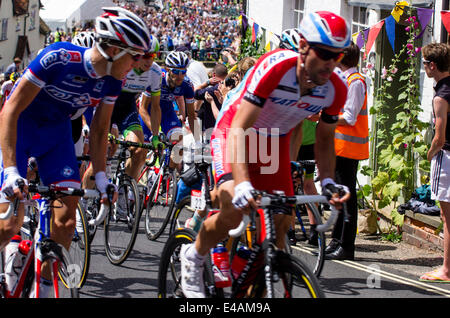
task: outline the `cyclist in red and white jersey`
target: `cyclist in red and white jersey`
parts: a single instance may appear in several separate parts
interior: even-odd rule
[[[330,12],[322,11],[308,14],[302,21],[299,30],[301,36],[299,44],[299,54],[290,50],[279,49],[268,53],[261,57],[239,90],[239,94],[224,109],[212,135],[211,144],[214,160],[213,165],[221,208],[221,212],[207,219],[203,224],[195,243],[183,246],[180,254],[182,270],[181,286],[186,297],[204,297],[203,272],[202,264],[208,251],[226,237],[229,230],[237,227],[241,221],[243,214],[249,213],[251,207],[256,209],[257,205],[251,193],[255,189],[271,192],[276,191],[284,191],[286,195],[293,195],[293,191],[290,167],[290,135],[302,128],[300,124],[305,118],[322,110],[317,130],[315,151],[323,190],[333,193],[330,203],[338,207],[348,199],[348,194],[339,197],[334,178],[335,161],[334,144],[334,132],[340,108],[345,102],[347,95],[347,88],[344,78],[335,68],[344,55],[343,51],[350,43],[351,36],[349,26],[343,18]],[[284,238],[290,223],[290,216],[277,221],[278,247],[284,247]]]

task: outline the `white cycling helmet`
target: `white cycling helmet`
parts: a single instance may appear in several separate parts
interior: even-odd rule
[[[309,44],[320,44],[335,48],[345,48],[349,46],[351,41],[351,32],[348,23],[341,17],[331,12],[325,11],[317,11],[319,12],[310,13],[305,16],[300,23],[299,30],[301,34]]]
[[[280,47],[281,48],[292,50],[296,52],[300,51],[299,50],[299,46],[300,38],[301,38],[299,30],[296,28],[292,28],[294,29],[288,29],[283,31],[281,35],[279,48]]]
[[[189,62],[189,57],[183,52],[177,51],[173,51],[166,57],[165,61],[165,65],[170,68],[186,68]]]
[[[150,47],[150,34],[147,25],[135,14],[129,11],[119,7],[106,7],[102,8],[105,12],[100,16],[96,18],[95,30],[98,38],[103,41],[111,45],[138,50],[148,51]]]
[[[156,36],[151,36],[150,43],[150,47],[148,51],[150,53],[154,53],[159,52],[160,48],[160,45],[158,40]]]
[[[85,31],[77,34],[75,36],[72,40],[72,44],[76,44],[75,45],[89,48],[93,47],[95,43],[95,33],[90,31]]]

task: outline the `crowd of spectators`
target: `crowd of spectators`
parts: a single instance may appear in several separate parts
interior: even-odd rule
[[[139,16],[148,24],[151,34],[157,37],[160,43],[160,48],[162,52],[175,50],[179,47],[187,47],[191,52],[192,58],[202,61],[211,60],[216,61],[221,58],[221,52],[239,46],[234,43],[240,38],[237,17],[242,6],[234,0],[176,0],[164,1],[163,8],[155,5],[145,5],[117,0],[116,4],[133,12]],[[74,27],[69,33],[59,29],[48,36],[47,44],[60,41],[70,41],[77,32],[93,30],[93,25],[89,24],[81,27]]]

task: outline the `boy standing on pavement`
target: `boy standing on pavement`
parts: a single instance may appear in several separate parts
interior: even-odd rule
[[[426,158],[431,162],[431,195],[433,200],[439,200],[441,208],[441,216],[444,223],[444,259],[443,266],[433,271],[426,273],[420,277],[421,281],[431,282],[450,283],[450,126],[448,123],[450,111],[450,46],[444,43],[433,43],[423,47],[422,51],[424,68],[428,78],[432,78],[437,82],[434,88],[435,94],[433,101],[434,127],[434,136]]]

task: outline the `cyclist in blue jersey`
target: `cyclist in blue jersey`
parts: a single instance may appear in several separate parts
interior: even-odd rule
[[[160,126],[165,135],[174,142],[182,140],[182,124],[174,109],[174,102],[176,101],[180,107],[180,111],[183,122],[186,117],[186,111],[191,131],[194,133],[195,112],[194,107],[194,91],[193,86],[189,79],[185,77],[189,60],[188,56],[184,52],[173,51],[166,57],[165,64],[166,70],[162,70],[162,76],[160,106],[161,114],[159,118],[154,118],[155,124],[151,123],[151,127],[148,127],[148,123],[143,120],[145,113],[149,114],[154,107],[145,98],[149,94],[144,93],[144,99],[139,109],[141,122],[146,140],[149,140],[151,136],[158,132]]]
[[[120,93],[123,79],[149,47],[150,36],[146,25],[140,18],[124,8],[103,8],[104,14],[96,18],[96,45],[92,48],[83,48],[67,42],[59,42],[45,48],[29,66],[20,80],[15,86],[0,115],[0,185],[0,214],[7,210],[9,202],[16,198],[23,199],[24,195],[17,186],[17,181],[21,180],[26,184],[26,176],[28,157],[32,156],[36,158],[42,182],[46,185],[80,187],[80,180],[72,137],[70,117],[76,109],[86,107],[97,107],[91,124],[90,137],[90,150],[97,188],[103,195],[102,203],[106,203],[106,189],[109,184],[105,173],[107,136],[114,103]],[[78,197],[66,197],[53,207],[54,219],[52,226],[52,239],[69,249],[75,226],[75,212],[78,201]],[[0,221],[0,248],[4,247],[13,235],[18,232],[23,221],[24,209],[21,204],[17,215],[6,221]],[[51,276],[49,265],[45,264],[43,268],[43,278],[48,280]],[[49,290],[41,290],[43,296],[48,295]],[[40,287],[45,288],[45,281]]]

